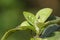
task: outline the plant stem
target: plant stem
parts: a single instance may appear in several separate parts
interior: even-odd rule
[[[37,22],[36,20],[34,24],[36,31],[36,35],[37,35],[41,34],[39,32],[39,27],[35,24],[37,24]]]
[[[46,26],[52,24],[59,24],[60,26],[60,18],[58,18],[58,19],[46,22],[46,24],[45,22]]]

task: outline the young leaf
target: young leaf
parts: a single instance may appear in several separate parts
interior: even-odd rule
[[[35,17],[32,13],[27,12],[23,12],[24,16],[29,23],[33,25],[34,25]]]
[[[25,21],[21,23],[22,24],[17,27],[19,28],[20,26],[20,29],[25,30],[29,29],[35,31],[35,27],[31,25],[26,21]]]
[[[39,30],[39,34],[41,34],[45,27],[45,23],[37,23],[36,25],[38,26]]]
[[[26,21],[25,21],[21,23],[20,26],[32,26]]]
[[[51,15],[52,11],[52,9],[50,8],[45,8],[40,10],[39,10],[36,15],[36,19],[40,22],[42,22],[42,23],[46,21],[49,16]]]

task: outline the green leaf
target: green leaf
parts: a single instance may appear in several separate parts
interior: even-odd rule
[[[54,32],[53,36],[45,38],[37,38],[40,40],[60,40],[60,32],[56,31],[57,32]],[[34,38],[31,38],[31,40],[34,40]]]
[[[33,25],[34,25],[35,20],[35,16],[31,13],[27,12],[23,12],[24,16],[29,23]]]
[[[29,39],[32,40],[34,40],[34,38]]]
[[[21,23],[22,24],[18,26],[19,29],[19,26],[21,30],[25,30],[29,29],[35,31],[35,27],[31,25],[26,21],[25,21]]]
[[[50,8],[46,8],[39,10],[36,15],[36,19],[40,22],[42,22],[42,23],[46,21],[51,14],[52,13],[52,9]]]
[[[48,25],[44,30],[41,35],[42,38],[46,37],[50,37],[52,33],[54,33],[57,29],[58,31],[58,29],[60,26],[60,25],[54,24],[50,24],[52,25]]]
[[[39,30],[39,34],[41,34],[45,27],[45,23],[37,23],[36,25],[38,26]]]
[[[54,32],[53,36],[45,38],[36,38],[35,40],[56,40],[60,40],[60,32],[56,31],[58,32]],[[35,38],[31,38],[31,40],[34,40],[34,39]]]
[[[25,22],[22,22],[20,26],[31,26],[27,21],[23,21]]]
[[[36,25],[40,28],[44,27],[45,25],[45,23],[37,23]]]
[[[46,40],[60,40],[60,32],[56,32],[55,31],[54,36],[46,38]]]

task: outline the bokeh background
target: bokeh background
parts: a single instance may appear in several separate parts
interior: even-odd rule
[[[23,16],[23,11],[28,11],[28,12],[31,12],[35,14],[39,10],[43,8],[49,7],[48,8],[51,8],[55,10],[53,11],[53,15],[60,16],[60,0],[0,0],[0,40],[3,35],[7,30],[17,27],[18,25],[20,25],[21,22],[26,19],[24,19],[24,16]],[[30,37],[31,35],[29,34],[29,32],[26,33],[26,31],[23,32],[23,31],[19,31],[14,33],[14,34],[11,35],[7,40],[20,40],[21,39],[21,40],[29,40]],[[20,35],[19,35],[20,34]],[[23,34],[23,35],[22,34]],[[27,35],[27,36],[26,36]],[[29,37],[28,36],[29,36]],[[27,37],[28,37],[28,38]],[[24,39],[23,38],[24,38]]]

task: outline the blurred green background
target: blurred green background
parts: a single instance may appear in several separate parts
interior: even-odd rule
[[[54,9],[53,13],[54,15],[60,16],[59,12],[60,13],[59,10],[60,8],[59,7],[60,7],[59,3],[60,4],[60,1],[59,0],[0,0],[0,40],[3,35],[8,30],[12,28],[14,28],[17,27],[18,25],[20,25],[21,22],[26,19],[24,19],[24,16],[23,16],[23,11],[28,11],[31,12],[35,14],[39,10],[46,7],[50,7],[50,8]],[[30,32],[26,32],[26,31],[18,31],[18,32],[16,32],[13,34],[7,40],[18,40],[21,39],[21,40],[29,40],[30,37],[31,37],[31,35]],[[25,35],[27,35],[26,37]],[[24,34],[22,35],[22,34]],[[20,34],[20,35],[19,35]],[[29,36],[29,37],[28,36]],[[28,37],[28,38],[27,38]],[[24,39],[23,39],[24,38]]]

